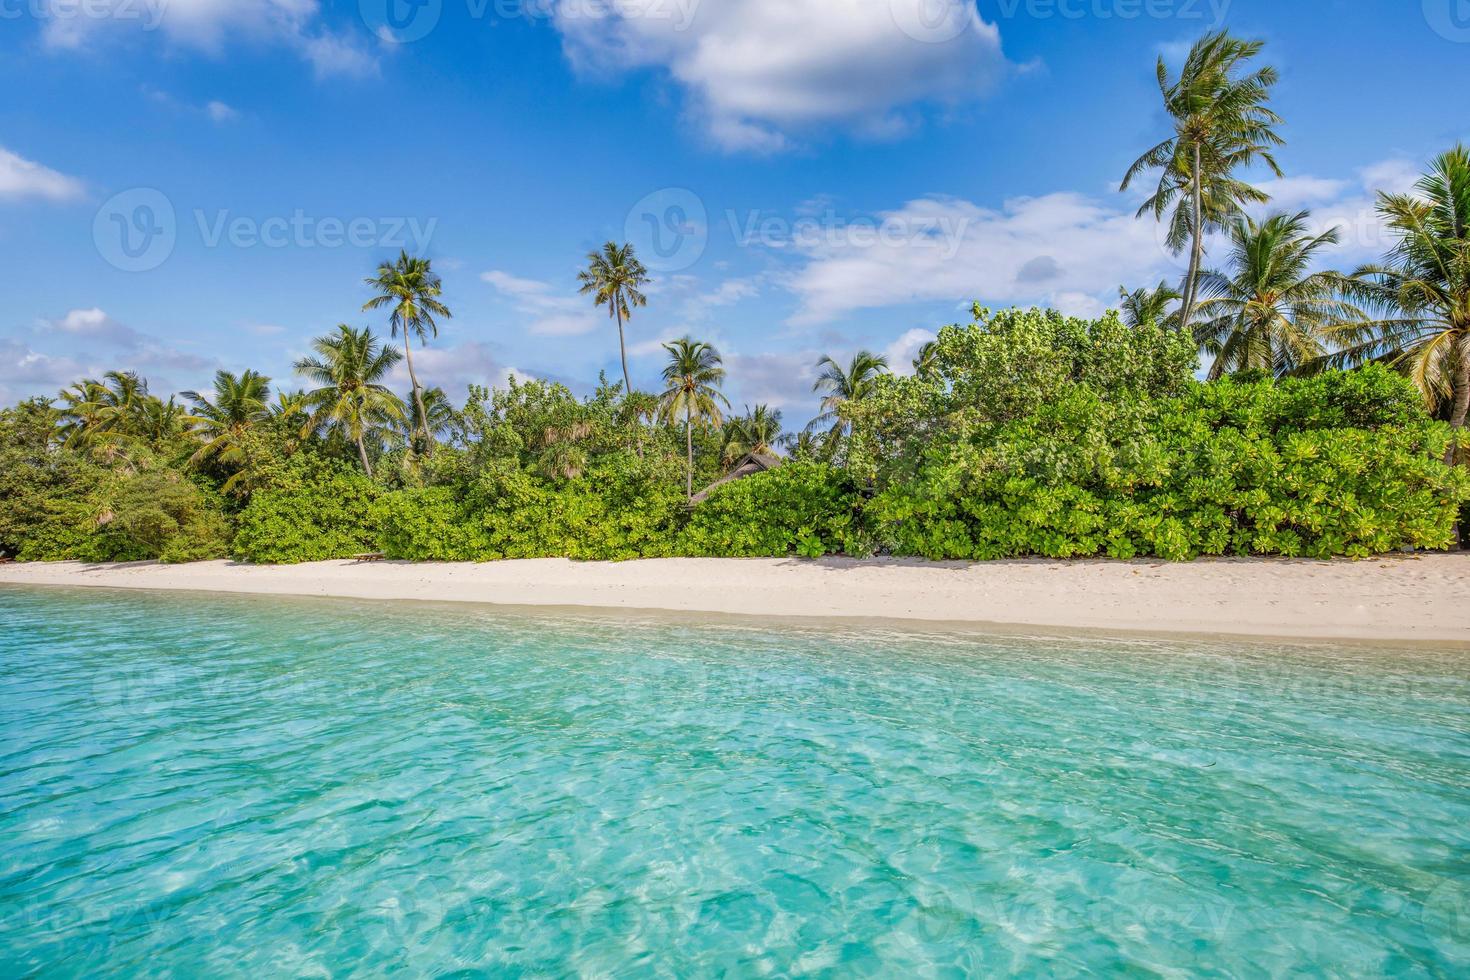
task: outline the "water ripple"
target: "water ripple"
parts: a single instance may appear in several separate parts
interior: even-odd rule
[[[431,975],[1000,974],[1463,976],[1470,967],[1470,663],[1463,652],[1099,638],[1010,637],[843,626],[781,627],[640,617],[531,616],[469,608],[0,588],[0,974],[323,975],[403,969]]]

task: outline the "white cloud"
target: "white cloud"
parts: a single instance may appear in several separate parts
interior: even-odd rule
[[[50,395],[88,372],[78,360],[65,356],[53,356],[38,352],[15,340],[0,338],[0,404],[11,404],[22,398],[37,394]]]
[[[590,333],[602,326],[605,318],[598,315],[590,299],[557,294],[551,285],[542,281],[518,277],[500,270],[492,270],[481,274],[480,278],[513,300],[516,310],[530,318],[528,329],[531,333],[546,336],[574,336]]]
[[[470,341],[451,347],[421,347],[414,351],[415,370],[421,385],[427,388],[440,387],[456,402],[463,400],[470,383],[492,387],[504,387],[508,377],[514,376],[519,381],[529,380],[532,376],[501,360],[500,356],[487,345],[476,341]],[[411,382],[405,362],[400,360],[389,379],[395,390],[410,391]]]
[[[1425,165],[1405,158],[1392,158],[1363,168],[1357,172],[1364,189],[1370,192],[1408,193],[1414,190],[1415,186],[1425,171]]]
[[[81,182],[38,163],[26,159],[0,146],[0,199],[38,197],[55,201],[67,201],[81,197],[84,189]]]
[[[363,77],[378,74],[378,63],[375,57],[345,36],[322,33],[313,37],[299,39],[298,46],[301,54],[312,66],[317,79],[334,76]]]
[[[879,215],[862,236],[836,234],[808,237],[799,246],[805,262],[790,282],[801,304],[791,323],[801,325],[821,324],[853,311],[920,301],[980,301],[1002,304],[1042,303],[1090,313],[1114,302],[1118,285],[1153,281],[1176,274],[1181,265],[1164,249],[1156,223],[1075,193],[1009,200],[998,212],[957,198],[921,198]]]
[[[733,393],[739,396],[740,404],[764,404],[784,410],[795,408],[811,408],[817,400],[811,389],[817,373],[814,366],[821,355],[811,351],[751,354],[726,354],[724,361]]]
[[[1289,211],[1313,204],[1336,199],[1352,185],[1349,181],[1305,176],[1292,176],[1258,182],[1256,186],[1271,197],[1268,208],[1277,211]]]
[[[935,339],[937,335],[933,331],[921,328],[911,328],[901,335],[882,352],[891,370],[897,374],[904,375],[913,374],[913,362],[923,345]]]
[[[212,100],[206,104],[205,111],[213,122],[222,123],[230,121],[238,117],[238,111],[222,101]]]
[[[86,0],[42,0],[43,42],[53,49],[80,51],[102,32],[131,32],[145,36],[162,36],[169,44],[220,55],[229,44],[244,43],[286,46],[311,64],[319,77],[336,74],[357,75],[376,73],[377,61],[367,49],[347,37],[332,34],[321,27],[319,0]]]
[[[836,124],[878,139],[900,134],[912,127],[911,107],[928,103],[952,104],[971,100],[993,85],[1007,68],[998,30],[980,17],[972,0],[724,0],[715,4],[685,0],[628,0],[614,5],[595,0],[559,0],[553,17],[573,66],[588,74],[644,68],[663,70],[687,92],[689,107],[714,142],[725,149],[770,152],[788,147],[793,136]]]
[[[98,307],[71,310],[61,317],[43,321],[43,327],[71,337],[82,338],[123,348],[135,349],[142,345],[145,338],[140,334],[115,320]]]

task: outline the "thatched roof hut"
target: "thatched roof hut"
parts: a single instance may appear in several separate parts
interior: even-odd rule
[[[779,466],[783,460],[774,455],[765,453],[750,453],[743,457],[727,474],[692,497],[691,504],[698,504],[703,502],[713,490],[723,485]]]

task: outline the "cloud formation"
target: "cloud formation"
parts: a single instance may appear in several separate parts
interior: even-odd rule
[[[686,91],[689,109],[715,143],[728,150],[777,152],[808,131],[836,126],[880,139],[900,135],[913,127],[917,105],[967,102],[992,87],[1007,67],[997,28],[981,19],[972,0],[723,0],[714,4],[691,0],[627,0],[613,5],[601,0],[558,0],[553,14],[569,60],[584,73],[651,69],[663,71]]]
[[[592,332],[602,325],[603,318],[597,315],[589,299],[557,293],[550,284],[537,280],[520,277],[498,270],[491,270],[481,274],[481,279],[512,300],[517,311],[529,318],[527,328],[531,333],[546,336],[576,336]]]
[[[5,148],[0,146],[0,199],[14,199],[37,198],[61,202],[78,199],[84,195],[84,187],[81,181],[23,157]]]
[[[377,57],[349,35],[333,33],[321,24],[319,0],[86,0],[41,0],[39,15],[43,22],[42,40],[51,49],[81,51],[103,33],[127,33],[145,36],[160,36],[172,45],[220,56],[231,43],[247,43],[287,47],[311,65],[318,78],[334,75],[362,76],[377,73]]]

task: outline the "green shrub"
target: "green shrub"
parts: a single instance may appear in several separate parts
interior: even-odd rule
[[[780,557],[794,553],[811,558],[830,553],[864,554],[870,549],[858,515],[859,494],[846,474],[822,463],[793,462],[717,487],[704,502],[695,507],[679,539],[678,553],[689,556],[732,557]]]
[[[228,554],[229,535],[220,500],[175,472],[164,470],[140,474],[123,482],[112,497],[106,518],[98,530],[102,550],[114,560],[154,558],[173,563],[223,558]]]
[[[880,534],[896,552],[936,558],[987,559],[1035,555],[1057,558],[1150,555],[1178,561],[1205,555],[1365,556],[1405,548],[1443,549],[1451,545],[1456,512],[1470,494],[1466,472],[1441,463],[1450,430],[1426,416],[1409,382],[1375,366],[1353,374],[1283,381],[1189,383],[1180,396],[1115,406],[1081,385],[1006,426],[935,437],[912,474],[890,482],[868,510]]]
[[[310,467],[309,479],[294,479],[272,489],[257,491],[239,516],[233,544],[233,554],[243,562],[288,564],[348,557],[377,550],[378,530],[371,519],[374,504],[382,492],[377,484],[346,464],[304,461],[297,465]]]

